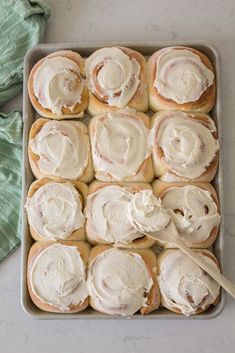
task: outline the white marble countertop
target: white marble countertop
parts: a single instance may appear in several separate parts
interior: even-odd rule
[[[235,0],[180,0],[117,0],[86,0],[46,0],[53,10],[48,25],[45,42],[111,41],[137,40],[207,40],[219,48],[222,59],[223,114],[222,118],[224,142],[225,194],[226,275],[235,282],[235,154],[235,41]],[[172,352],[203,353],[233,353],[235,349],[235,301],[228,297],[225,310],[218,318],[206,321],[117,321],[37,321],[27,316],[20,307],[20,248],[0,265],[0,353],[42,353],[108,352],[112,353],[127,352],[155,352],[168,353]],[[22,98],[19,94],[13,101],[5,105],[4,112],[22,108]]]

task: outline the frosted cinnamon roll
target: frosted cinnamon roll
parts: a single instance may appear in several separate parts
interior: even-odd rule
[[[84,202],[87,195],[88,189],[87,185],[77,181],[70,182],[65,180],[55,181],[49,179],[43,178],[32,183],[29,189],[27,200],[25,207],[27,212],[28,220],[30,228],[30,232],[33,238],[38,241],[75,240],[85,240],[85,232],[84,227],[85,221],[85,217],[83,213]]]
[[[84,310],[88,305],[88,292],[86,284],[86,268],[90,251],[90,247],[88,243],[82,242],[74,242],[70,241],[65,243],[61,242],[57,243],[51,242],[44,243],[37,242],[31,247],[28,258],[27,277],[28,287],[30,296],[34,304],[43,311],[61,313],[74,313]]]
[[[129,316],[134,314],[140,310],[141,314],[144,315],[158,308],[160,300],[159,290],[155,279],[156,275],[156,255],[149,249],[135,250],[122,250],[105,245],[100,245],[93,248],[90,255],[87,282],[88,289],[90,297],[90,305],[96,310],[106,314],[115,315]]]
[[[153,188],[155,195],[161,199],[162,204],[170,213],[178,230],[179,234],[188,246],[195,248],[208,248],[213,244],[218,234],[219,226],[221,218],[219,212],[219,203],[216,192],[212,185],[208,183],[199,183],[191,185],[182,183],[167,183],[156,180],[153,184]],[[174,247],[174,244],[166,242],[157,242],[165,248]]]
[[[47,56],[35,64],[30,73],[28,83],[28,91],[31,102],[35,109],[41,116],[52,119],[63,119],[81,117],[83,116],[88,104],[88,91],[85,83],[84,66],[83,60],[79,54],[75,52],[67,50],[62,51],[58,51]]]
[[[43,177],[47,177],[55,179],[63,178],[64,179],[79,180],[87,183],[91,181],[94,175],[92,165],[89,138],[87,128],[83,123],[74,121],[54,121],[41,118],[35,121],[30,130],[28,150],[30,166],[35,177],[39,179]]]
[[[154,176],[151,159],[150,132],[149,128],[150,126],[149,117],[144,114],[128,109],[112,112],[104,113],[93,118],[90,122],[89,129],[92,151],[93,164],[95,172],[96,179],[103,181],[117,181],[117,180],[150,182]]]
[[[213,108],[215,99],[215,76],[212,64],[208,58],[202,53],[196,49],[185,47],[177,46],[162,49],[154,53],[150,58],[148,64],[148,89],[150,109],[154,111],[163,110],[172,110],[195,111],[207,113]]]
[[[199,182],[210,182],[214,177],[217,170],[218,160],[219,144],[217,136],[217,131],[214,122],[208,115],[202,114],[187,113],[176,111],[168,112],[157,112],[152,119],[153,164],[156,176],[159,176],[161,180],[169,182],[186,182],[190,181]]]
[[[87,84],[89,91],[89,99],[88,112],[92,115],[97,115],[104,112],[117,110],[118,109],[128,107],[136,109],[137,111],[146,112],[148,109],[147,86],[146,71],[146,62],[144,57],[139,53],[131,49],[122,47],[107,47],[95,51],[91,56],[86,59],[85,68],[87,80]]]
[[[181,313],[187,316],[200,313],[206,310],[212,304],[216,305],[219,299],[220,289],[219,284],[207,274],[189,258],[179,250],[171,249],[167,249],[157,256],[158,276],[157,278],[161,294],[161,304],[166,308],[177,313]],[[218,262],[213,254],[207,250],[197,250],[204,260],[219,270]]]
[[[86,207],[84,211],[86,219],[86,234],[90,243],[95,244],[112,244],[117,247],[137,249],[140,248],[147,248],[153,245],[156,242],[152,239],[135,230],[127,218],[127,212],[128,204],[132,198],[135,192],[151,188],[150,184],[144,183],[133,183],[121,182],[113,184],[103,183],[105,182],[94,181],[89,186],[89,193],[87,200]]]

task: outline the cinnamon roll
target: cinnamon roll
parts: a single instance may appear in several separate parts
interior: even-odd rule
[[[63,178],[64,179],[79,180],[88,183],[93,179],[94,175],[91,158],[90,145],[87,127],[83,123],[75,121],[56,121],[40,118],[35,121],[30,130],[28,150],[30,166],[35,177],[39,179],[43,177],[47,177],[55,179]]]
[[[128,109],[106,113],[94,117],[90,122],[89,129],[92,151],[93,164],[95,172],[96,179],[103,181],[115,181],[120,180],[149,182],[153,179],[154,175],[151,158],[150,133],[149,129],[150,125],[149,117],[144,114]]]
[[[119,47],[107,47],[95,51],[91,56],[86,59],[85,68],[87,80],[87,84],[89,91],[89,100],[88,111],[92,116],[100,114],[104,112],[113,111],[121,108],[130,107],[142,112],[148,111],[147,85],[146,72],[146,62],[144,57],[139,53],[129,48]]]
[[[30,232],[33,238],[38,241],[76,240],[85,240],[85,232],[84,228],[85,222],[85,217],[83,213],[84,202],[87,195],[88,189],[87,185],[77,181],[70,181],[64,180],[56,181],[45,178],[43,178],[32,183],[29,189],[27,200],[25,207],[27,212],[28,220],[30,228]]]
[[[30,296],[34,304],[43,311],[61,313],[75,313],[84,310],[88,305],[88,292],[86,284],[86,270],[90,249],[89,244],[84,242],[77,242],[69,241],[65,243],[61,241],[59,242],[37,242],[31,247],[28,258],[27,277],[28,287]]]
[[[159,176],[161,180],[169,182],[186,182],[190,181],[199,182],[210,182],[214,177],[217,170],[218,160],[219,144],[217,136],[217,131],[213,121],[207,114],[187,113],[178,111],[166,112],[157,112],[152,119],[152,123],[153,163],[156,176]]]
[[[216,89],[215,82],[215,76],[212,64],[206,55],[195,49],[181,46],[160,49],[150,57],[148,64],[148,90],[150,109],[154,111],[163,110],[172,110],[195,111],[207,113],[213,108],[215,100],[215,93]]]
[[[169,210],[180,235],[187,245],[194,248],[208,248],[213,244],[218,234],[220,221],[221,219],[219,212],[219,203],[215,189],[211,184],[207,183],[188,184],[182,183],[166,183],[156,179],[153,184],[153,189],[156,196],[160,198],[163,206]],[[174,244],[158,241],[159,244],[165,248],[174,247]]]
[[[136,191],[151,189],[150,184],[144,183],[135,183],[121,182],[113,184],[95,181],[89,185],[89,193],[84,213],[86,218],[86,234],[90,243],[95,244],[112,244],[116,247],[138,249],[151,247],[155,242],[154,240],[135,230],[127,218],[127,212],[128,204]]]
[[[200,313],[206,310],[209,306],[218,302],[220,293],[220,285],[206,273],[188,257],[179,250],[173,249],[169,249],[164,251],[157,256],[158,276],[157,278],[161,294],[161,304],[166,308],[174,312],[183,314],[187,316]],[[203,257],[205,261],[219,269],[218,263],[214,255],[207,250],[195,250]]]
[[[52,119],[63,119],[74,118],[83,116],[88,104],[88,92],[85,81],[84,66],[83,60],[79,54],[75,52],[67,50],[55,52],[45,57],[35,64],[30,73],[28,83],[28,92],[31,102],[35,109],[41,116]]]
[[[156,256],[150,249],[134,250],[122,250],[106,245],[100,245],[93,248],[90,256],[87,283],[90,299],[90,305],[96,310],[106,314],[115,315],[130,316],[140,310],[141,314],[144,315],[158,308],[160,301],[160,296],[157,283],[155,279],[156,275]]]

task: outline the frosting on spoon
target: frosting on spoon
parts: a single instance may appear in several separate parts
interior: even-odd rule
[[[127,216],[129,220],[133,227],[143,233],[147,233],[156,232],[163,230],[169,223],[171,218],[167,210],[162,207],[160,199],[156,198],[151,190],[142,190],[134,195],[128,205],[128,211]]]

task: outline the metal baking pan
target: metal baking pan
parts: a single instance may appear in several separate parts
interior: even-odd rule
[[[21,304],[25,312],[35,318],[48,319],[125,319],[125,317],[105,315],[89,308],[79,313],[71,314],[60,314],[44,312],[37,308],[33,303],[30,298],[27,287],[27,278],[26,274],[28,253],[33,241],[30,235],[26,213],[24,207],[28,189],[34,178],[29,165],[27,150],[29,131],[31,126],[36,118],[36,114],[30,102],[27,91],[27,83],[30,70],[37,61],[49,54],[55,51],[63,49],[70,49],[79,52],[82,57],[86,57],[99,48],[106,46],[124,46],[132,48],[140,52],[147,57],[163,47],[179,45],[188,46],[199,50],[206,54],[212,62],[215,70],[217,83],[217,93],[215,106],[210,114],[214,120],[218,130],[220,146],[219,168],[213,183],[219,196],[222,219],[219,236],[213,246],[213,251],[220,263],[223,272],[224,265],[224,215],[223,192],[223,168],[221,126],[221,87],[220,64],[220,57],[216,48],[206,42],[182,42],[174,41],[172,42],[158,41],[152,42],[127,42],[97,43],[55,44],[47,44],[39,45],[30,50],[25,56],[24,71],[23,119],[24,121],[23,144],[23,187],[22,210],[22,225],[21,270]],[[163,308],[161,308],[145,316],[136,313],[131,320],[160,320],[164,319],[193,320],[209,319],[214,318],[221,313],[225,305],[225,292],[221,290],[220,302],[215,306],[211,306],[208,310],[201,314],[188,317],[174,313]],[[87,123],[87,117],[80,120]]]

